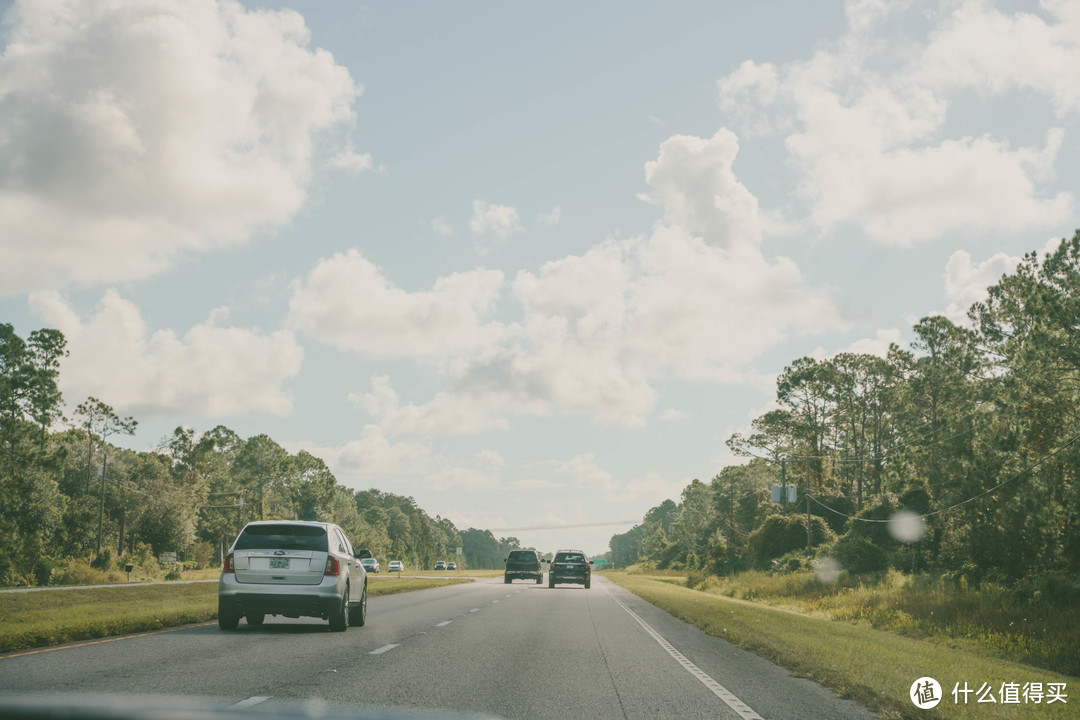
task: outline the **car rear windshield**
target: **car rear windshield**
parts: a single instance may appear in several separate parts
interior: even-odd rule
[[[535,562],[537,558],[535,552],[529,551],[513,551],[509,554],[508,561],[524,562],[528,561]]]
[[[572,562],[579,563],[584,563],[585,559],[583,555],[578,553],[561,553],[556,556],[555,561],[558,562],[564,562],[568,563]]]
[[[281,524],[283,525],[258,525],[246,527],[237,540],[234,550],[267,549],[304,549],[324,552],[328,551],[327,533],[324,527]]]

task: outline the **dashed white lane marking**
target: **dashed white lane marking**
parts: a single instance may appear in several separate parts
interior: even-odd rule
[[[490,602],[494,603],[499,603],[500,601],[499,599],[495,599]]]
[[[443,627],[452,623],[454,621],[450,620],[446,620],[436,624],[435,627]]]
[[[238,702],[230,707],[234,709],[240,709],[250,707],[258,704],[270,699],[271,696],[253,696]]]
[[[389,644],[381,647],[368,653],[372,655],[378,655],[382,654],[399,646],[401,644]]]
[[[480,610],[480,608],[472,608],[474,609],[470,609],[469,612],[472,613],[479,612]]]
[[[764,720],[757,713],[674,648],[669,642],[626,605],[605,589],[605,593],[617,604],[623,609],[681,665],[742,718],[746,720]]]

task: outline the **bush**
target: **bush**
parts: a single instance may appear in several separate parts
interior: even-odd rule
[[[751,533],[748,542],[752,548],[759,565],[798,549],[806,547],[807,537],[806,517],[802,515],[783,516],[773,515],[767,518],[762,526]],[[834,540],[836,536],[821,517],[811,516],[810,521],[811,541],[813,545],[819,545]]]
[[[868,538],[849,533],[839,539],[833,549],[833,554],[843,569],[854,573],[875,572],[888,568],[888,557],[885,551]]]
[[[114,568],[114,556],[112,548],[107,546],[103,549],[98,554],[91,562],[91,566],[96,569],[105,571]]]
[[[168,572],[165,576],[165,580],[170,581],[179,580],[183,577],[179,568],[174,567],[168,571]]]

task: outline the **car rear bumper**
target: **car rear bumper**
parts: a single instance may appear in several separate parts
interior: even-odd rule
[[[506,577],[513,579],[525,578],[534,579],[542,577],[542,570],[517,570],[507,569],[504,573]]]
[[[588,578],[588,576],[577,574],[568,574],[550,573],[549,578],[552,582],[561,583],[571,583],[584,584]]]
[[[336,578],[329,576],[322,584],[310,586],[246,583],[237,583],[234,579],[224,575],[219,583],[219,603],[226,606],[232,604],[238,615],[254,612],[292,616],[329,617],[340,608],[345,586]]]

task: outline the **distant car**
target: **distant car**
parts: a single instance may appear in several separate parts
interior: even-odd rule
[[[434,567],[435,571],[442,570],[447,570],[447,565],[445,561],[437,561]]]
[[[261,626],[267,614],[295,618],[306,616],[327,619],[332,631],[344,631],[350,626],[365,625],[367,600],[366,590],[367,574],[360,561],[371,554],[366,550],[354,550],[343,530],[336,525],[328,523],[289,521],[258,521],[246,524],[224,559],[219,583],[218,612],[219,627],[223,630],[236,630],[240,617],[245,617],[248,625]]]
[[[549,588],[554,588],[557,583],[574,583],[584,585],[585,589],[589,589],[591,584],[591,561],[587,560],[583,552],[578,550],[559,550],[549,566],[548,581]]]
[[[380,565],[377,559],[372,557],[373,558],[366,558],[361,560],[361,564],[368,573],[380,573]]]
[[[402,561],[395,560],[388,563],[388,572],[404,572],[404,566]]]
[[[510,552],[505,561],[504,582],[508,584],[513,580],[522,578],[535,580],[536,584],[541,584],[543,580],[543,572],[540,559],[535,550],[515,550]]]
[[[456,570],[457,568],[456,562],[451,561],[447,563],[446,568],[448,570]]]

